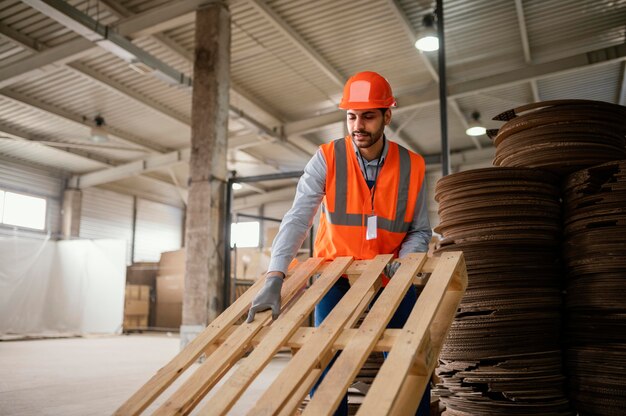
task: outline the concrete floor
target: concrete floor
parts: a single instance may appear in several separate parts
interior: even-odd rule
[[[0,342],[0,415],[62,415],[69,416],[110,415],[138,388],[179,351],[179,337],[162,334],[154,335],[136,335]],[[262,393],[289,360],[287,355],[278,355],[255,381],[233,409],[230,415],[243,415]],[[157,401],[147,412],[162,403],[162,399]]]

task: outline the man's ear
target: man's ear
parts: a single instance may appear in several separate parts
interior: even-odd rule
[[[385,112],[384,117],[384,123],[386,126],[391,124],[390,123],[392,118],[391,109],[387,109]]]

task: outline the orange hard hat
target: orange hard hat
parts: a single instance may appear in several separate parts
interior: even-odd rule
[[[376,72],[364,71],[356,74],[347,81],[344,87],[343,96],[339,105],[339,108],[347,110],[352,109],[391,108],[396,106],[396,101],[392,94],[391,86],[386,79]]]

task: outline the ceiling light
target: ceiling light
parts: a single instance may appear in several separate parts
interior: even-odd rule
[[[242,189],[243,186],[239,183],[235,182],[232,185],[232,189],[234,190],[238,190]]]
[[[486,134],[486,129],[480,121],[480,114],[478,111],[474,111],[471,116],[473,120],[469,124],[466,130],[466,134],[470,136],[480,136]]]
[[[107,131],[104,128],[105,122],[104,118],[99,115],[94,118],[95,126],[91,127],[90,139],[92,142],[99,143],[107,142],[109,140]]]
[[[421,51],[428,52],[435,51],[439,49],[439,42],[436,30],[435,29],[435,17],[434,13],[429,13],[424,16],[422,23],[424,28],[419,32],[419,38],[415,43],[415,47]]]

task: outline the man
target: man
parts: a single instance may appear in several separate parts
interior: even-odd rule
[[[340,256],[352,256],[356,259],[370,259],[379,254],[394,254],[397,258],[415,252],[426,252],[432,234],[427,214],[425,183],[425,165],[422,157],[388,140],[384,134],[384,127],[391,123],[391,108],[396,105],[389,83],[380,75],[374,72],[359,72],[347,81],[339,108],[346,110],[349,136],[321,146],[305,168],[304,173],[299,181],[293,206],[284,217],[272,247],[272,255],[264,286],[254,299],[248,317],[250,323],[258,311],[272,309],[273,319],[277,318],[280,312],[280,292],[287,268],[301,246],[311,226],[318,207],[323,205],[315,244],[315,256],[331,260]],[[348,279],[341,277],[315,308],[315,327],[319,325],[350,287]],[[392,328],[402,328],[417,298],[415,288],[411,287],[388,326]],[[418,415],[428,415],[430,392],[428,386],[418,410]],[[400,263],[394,262],[386,267],[385,275],[392,277]],[[347,415],[347,395],[337,411],[336,415]]]

